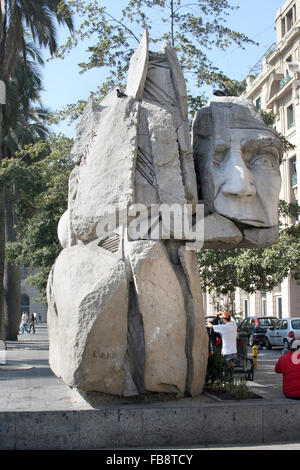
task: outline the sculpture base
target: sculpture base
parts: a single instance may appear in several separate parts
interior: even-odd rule
[[[256,400],[245,402],[216,402],[203,395],[197,398],[162,403],[110,404],[97,409],[69,411],[62,410],[52,411],[14,411],[0,412],[0,450],[22,450],[121,449],[128,448],[132,449],[186,447],[200,446],[243,445],[256,443],[295,442],[300,440],[300,404],[283,400],[278,401]]]
[[[35,335],[21,335],[18,342],[7,341],[7,367],[27,365],[32,368],[15,370],[1,368],[1,385],[2,393],[0,397],[0,450],[34,450],[105,449],[167,447],[239,444],[300,441],[300,402],[281,398],[281,377],[278,377],[278,385],[274,389],[274,378],[270,373],[270,360],[256,371],[256,385],[253,381],[254,391],[264,395],[264,399],[243,401],[218,401],[203,394],[195,398],[169,399],[163,402],[159,394],[153,394],[151,400],[146,394],[145,399],[112,397],[102,394],[102,400],[100,404],[100,394],[94,394],[94,404],[98,399],[98,405],[95,409],[75,391],[54,376],[48,366],[48,352],[47,329],[45,324],[37,324]]]

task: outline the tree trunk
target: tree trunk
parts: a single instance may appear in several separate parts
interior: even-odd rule
[[[4,187],[0,187],[0,340],[6,341],[6,333],[4,311],[4,303],[3,298],[4,300],[3,290],[4,272],[5,250],[5,200]]]
[[[6,337],[5,327],[4,306],[4,290],[3,286],[4,276],[5,250],[5,197],[4,186],[0,188],[0,340],[5,341]],[[0,81],[3,77],[4,55],[5,49],[6,27],[6,2],[1,0],[0,5]],[[3,128],[3,106],[0,102],[0,162],[2,159]]]
[[[19,328],[21,313],[20,288],[20,268],[10,263],[6,263],[4,273],[4,314],[7,319],[7,340],[17,340]],[[5,213],[6,235],[6,242],[10,241],[12,242],[16,240],[16,235],[14,230],[15,218],[14,210],[12,202],[7,191],[6,190],[5,199]]]

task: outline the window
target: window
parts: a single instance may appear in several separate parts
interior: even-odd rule
[[[297,167],[296,156],[290,158],[288,164],[289,162],[289,170],[290,186],[289,191],[290,189],[290,201],[293,205],[298,203],[298,189],[297,182],[298,184],[297,177]],[[298,219],[299,221],[299,216],[298,211],[295,210],[291,215],[292,223],[296,223]]]
[[[30,300],[27,294],[22,294],[21,297],[21,313],[23,313],[24,312],[29,314],[30,302]]]
[[[290,129],[294,126],[294,109],[293,104],[292,104],[287,107],[287,128]]]
[[[291,79],[291,77],[288,70],[287,71],[286,69],[285,76],[281,81],[280,79],[279,85],[279,89],[282,89]]]
[[[293,329],[298,330],[300,330],[300,320],[292,320],[291,324]]]
[[[290,9],[286,16],[286,22],[287,28],[287,32],[291,29],[294,23],[293,18],[293,9]]]
[[[277,300],[277,309],[278,317],[281,318],[282,318],[282,297],[278,297]]]
[[[274,325],[274,329],[277,330],[279,330],[281,325],[281,321],[277,321]]]
[[[256,108],[259,112],[261,109],[261,97],[257,98],[257,99],[255,103]]]
[[[269,318],[259,318],[258,321],[260,326],[265,327],[273,326],[274,324],[274,318],[273,321]]]
[[[295,23],[296,19],[296,6],[295,4],[281,20],[281,37],[283,38],[288,31],[292,28]]]
[[[20,270],[21,278],[26,278],[28,276],[29,272],[29,270],[28,266],[21,266]]]
[[[285,23],[285,19],[284,17],[281,21],[281,38],[282,36],[283,38],[286,33]]]
[[[244,312],[246,318],[248,315],[248,300],[246,299],[243,301],[244,305]]]
[[[297,185],[297,172],[296,161],[296,157],[293,157],[290,161],[290,170],[291,184],[292,188]]]
[[[285,321],[282,321],[281,328],[283,330],[288,329],[288,324],[287,320],[283,320]]]
[[[263,298],[262,301],[262,312],[263,316],[266,316],[267,314],[267,302],[266,298]]]

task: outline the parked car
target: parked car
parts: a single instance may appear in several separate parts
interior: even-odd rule
[[[254,344],[263,346],[265,345],[264,341],[266,332],[271,328],[272,328],[278,319],[275,317],[259,317],[251,316],[244,319],[238,327],[237,332],[238,330],[238,338],[248,338],[248,343],[251,348]]]
[[[284,348],[288,348],[290,343],[293,339],[300,339],[300,317],[295,318],[287,318],[279,320],[274,324],[273,328],[269,329],[266,333],[264,343],[267,349],[271,349],[273,345],[274,346],[281,346]]]

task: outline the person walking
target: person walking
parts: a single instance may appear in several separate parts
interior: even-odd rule
[[[279,358],[275,366],[275,372],[283,376],[282,390],[284,395],[288,398],[293,399],[300,399],[300,340],[293,339],[290,344],[290,350]]]
[[[21,334],[24,334],[25,330],[26,331],[28,335],[29,332],[27,328],[27,317],[25,312],[23,312],[21,319],[21,326],[20,324],[21,330]]]
[[[209,322],[207,323],[209,327],[213,329],[215,333],[220,333],[222,340],[222,348],[221,353],[224,358],[228,361],[237,358],[237,326],[235,320],[231,319],[231,314],[228,312],[218,312],[218,316],[222,317],[224,324],[215,325]]]
[[[34,335],[35,333],[35,317],[33,313],[32,313],[30,317],[30,321],[29,332],[30,333],[32,329],[33,333]]]

